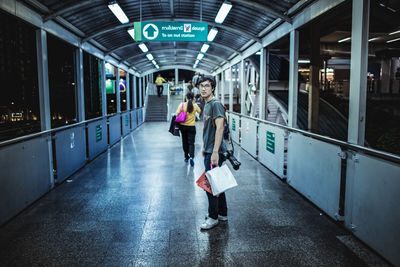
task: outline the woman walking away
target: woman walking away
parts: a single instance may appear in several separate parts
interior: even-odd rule
[[[195,123],[195,112],[200,113],[201,111],[197,104],[195,103],[194,96],[192,92],[188,92],[186,95],[186,102],[179,105],[179,106],[176,112],[177,117],[181,112],[186,112],[187,114],[185,122],[180,123],[179,128],[181,132],[182,138],[182,143],[184,154],[184,161],[186,162],[190,161],[190,165],[194,167],[194,145],[196,132]]]

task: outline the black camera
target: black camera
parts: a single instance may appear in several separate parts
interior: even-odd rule
[[[227,151],[223,153],[223,156],[225,160],[228,159],[232,165],[232,166],[234,170],[238,170],[241,164],[241,162],[240,162],[235,158],[233,154],[233,150],[227,150]]]

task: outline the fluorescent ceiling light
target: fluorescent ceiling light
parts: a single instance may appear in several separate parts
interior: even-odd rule
[[[232,4],[230,2],[226,1],[225,1],[220,8],[215,19],[215,22],[218,23],[223,23],[223,22],[228,14],[231,8],[232,8]]]
[[[194,69],[198,67],[197,66],[195,63],[193,66]]]
[[[108,6],[109,8],[114,14],[122,24],[128,23],[129,21],[128,17],[125,14],[116,1],[112,1],[114,2],[110,2]]]
[[[298,63],[310,63],[310,60],[298,60]]]
[[[134,28],[130,28],[129,30],[128,28],[128,32],[132,38],[133,40],[135,36],[134,35]]]
[[[152,60],[152,62],[154,65],[158,65],[157,64],[155,60]]]
[[[400,30],[390,33],[389,34],[389,35],[393,35],[399,33],[400,33]]]
[[[337,42],[340,43],[347,41],[351,39],[351,37],[347,37],[347,38],[342,39]]]
[[[378,38],[380,37],[374,37],[376,38],[372,38],[368,40],[370,42],[376,40],[380,39]]]
[[[201,59],[205,56],[203,55],[205,54],[199,53],[197,57],[198,60],[203,60]]]
[[[203,44],[202,49],[201,47],[201,52],[203,53],[207,53],[206,52],[208,49],[210,45],[207,44]]]
[[[257,51],[259,52],[256,52],[256,55],[261,55],[261,51]]]
[[[397,39],[390,40],[385,43],[389,43],[394,42],[396,41],[399,41],[400,39],[400,38],[395,38]]]
[[[219,31],[215,28],[212,28],[209,33],[207,37],[207,40],[210,42],[212,42],[217,34],[218,32]]]
[[[153,54],[150,54],[150,53],[145,56],[151,61],[155,58],[151,55]]]
[[[199,62],[198,58],[195,62],[195,64],[196,66]]]
[[[159,69],[159,66],[157,65],[154,66],[158,69]]]
[[[143,43],[142,43],[138,45],[139,47],[142,51],[143,52],[145,53],[149,51],[148,50],[147,46]]]

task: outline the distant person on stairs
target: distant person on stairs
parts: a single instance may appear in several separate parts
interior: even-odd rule
[[[201,111],[197,104],[195,102],[193,93],[189,92],[186,95],[186,102],[180,104],[176,112],[177,117],[182,111],[187,113],[185,122],[180,123],[179,127],[182,137],[182,143],[184,154],[184,161],[187,162],[189,161],[191,166],[194,166],[194,155],[195,149],[194,147],[196,131],[195,124],[195,112],[200,113]]]
[[[163,83],[164,83],[168,82],[162,77],[161,78],[161,74],[158,74],[156,79],[155,81],[157,88],[157,93],[159,97],[161,97],[163,92]]]

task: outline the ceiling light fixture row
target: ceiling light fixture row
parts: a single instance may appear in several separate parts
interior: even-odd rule
[[[337,43],[341,43],[347,41],[348,41],[352,38],[350,37],[345,38],[337,41],[339,42]],[[386,35],[389,35],[387,36],[394,35],[400,33],[400,30],[399,30],[392,32]],[[388,43],[394,42],[400,40],[400,38],[395,38],[397,39],[392,39],[385,42]],[[369,42],[377,40],[381,38],[382,36],[380,37],[375,37],[368,40]]]
[[[128,23],[129,21],[128,17],[126,15],[117,2],[118,1],[111,1],[113,2],[109,2],[108,7],[121,23],[124,24]]]
[[[221,24],[222,24],[225,19],[230,11],[232,7],[232,5],[229,1],[225,1],[221,6],[215,18],[215,22]],[[205,43],[202,47],[193,66],[194,69],[197,68],[198,63],[200,62],[209,48],[210,46],[211,45]],[[215,38],[218,33],[218,29],[214,27],[209,31],[207,38],[207,42],[212,42]]]
[[[129,22],[128,18],[122,9],[117,2],[118,1],[111,1],[113,2],[109,2],[108,6],[109,8],[112,12],[122,24],[125,24]],[[150,53],[145,55],[154,65],[159,70],[159,66],[154,59],[153,55]],[[149,51],[147,47],[144,43],[142,43],[138,45],[140,49],[141,49],[143,53],[147,53]],[[131,27],[127,30],[128,34],[132,37],[133,41],[135,36],[134,33],[134,29],[135,28]]]

